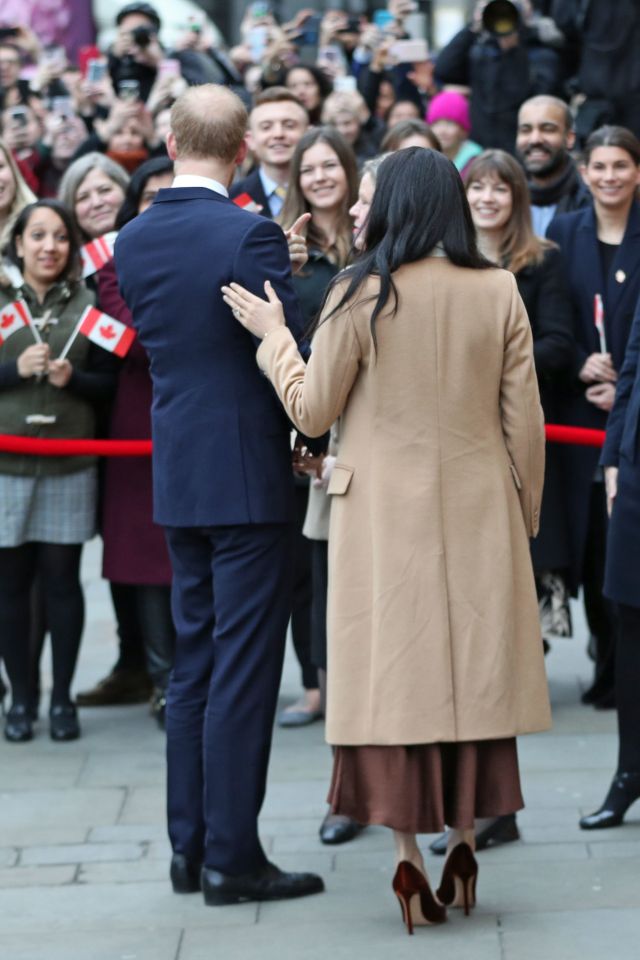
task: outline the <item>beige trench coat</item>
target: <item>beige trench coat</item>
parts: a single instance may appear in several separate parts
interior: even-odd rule
[[[537,532],[544,468],[544,427],[534,366],[530,325],[513,276],[504,270],[463,270],[442,258],[432,257],[402,267],[395,275],[399,299],[397,314],[377,319],[377,358],[369,329],[372,303],[361,302],[378,288],[373,278],[352,307],[323,322],[316,333],[310,360],[306,368],[286,327],[270,333],[260,346],[257,362],[273,383],[292,421],[308,436],[321,435],[341,416],[338,460],[328,488],[332,496],[329,559],[327,740],[335,745],[404,744],[501,738],[548,728],[550,711],[528,538]],[[327,311],[340,299],[334,290]]]

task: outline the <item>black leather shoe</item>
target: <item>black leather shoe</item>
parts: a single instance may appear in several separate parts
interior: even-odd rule
[[[76,707],[73,703],[52,705],[49,712],[50,734],[51,739],[58,742],[69,741],[80,738],[80,726],[78,720]]]
[[[322,843],[329,845],[336,845],[348,842],[357,836],[362,827],[358,822],[346,816],[329,813],[327,813],[319,829],[319,835]]]
[[[605,800],[601,807],[592,814],[582,817],[579,822],[580,829],[589,830],[601,829],[619,826],[623,823],[624,816],[631,805],[640,798],[640,772],[629,773],[623,772],[615,776]]]
[[[30,705],[25,703],[14,703],[7,713],[4,731],[4,736],[7,741],[16,743],[21,742],[26,742],[32,739],[33,733],[31,710]]]
[[[518,840],[520,836],[515,813],[494,818],[484,827],[476,833],[475,851],[479,852],[490,847]],[[430,844],[429,848],[435,855],[443,855],[447,852],[448,836],[447,831]]]
[[[283,872],[273,864],[268,863],[265,867],[253,873],[231,876],[206,867],[202,868],[202,886],[205,904],[211,906],[226,905],[249,901],[264,901],[296,898],[322,892],[325,885],[319,876],[309,873],[291,873]]]
[[[190,861],[182,854],[174,853],[171,860],[170,869],[170,877],[174,893],[181,894],[187,894],[199,892],[201,888],[201,864],[196,864]]]

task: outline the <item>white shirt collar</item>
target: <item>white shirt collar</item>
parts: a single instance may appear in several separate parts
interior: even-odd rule
[[[258,171],[261,182],[266,196],[270,198],[279,185],[278,183],[267,175],[261,166]]]
[[[171,187],[199,187],[209,189],[226,197],[230,196],[227,189],[224,185],[213,179],[193,174],[182,174],[174,177]]]

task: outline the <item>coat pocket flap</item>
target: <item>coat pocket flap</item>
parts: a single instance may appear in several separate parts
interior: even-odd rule
[[[335,464],[328,484],[327,493],[330,495],[344,495],[348,490],[353,474],[353,469],[343,465]]]
[[[509,466],[516,486],[518,490],[522,490],[522,484],[516,468],[513,463],[510,463]]]

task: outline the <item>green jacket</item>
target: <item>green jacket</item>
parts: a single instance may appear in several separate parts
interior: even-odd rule
[[[17,370],[17,357],[36,341],[31,330],[25,326],[0,345],[0,434],[48,438],[92,438],[95,434],[95,416],[93,406],[87,396],[85,372],[90,362],[90,342],[82,335],[78,335],[67,356],[74,370],[67,387],[59,388],[51,385],[46,378],[21,378]],[[63,281],[47,291],[43,305],[39,303],[33,290],[26,284],[17,290],[11,287],[0,288],[0,310],[18,298],[25,300],[34,319],[40,318],[48,311],[53,322],[40,329],[42,339],[50,345],[52,360],[59,355],[84,309],[94,303],[94,297],[83,284],[71,286]],[[95,463],[95,457],[44,457],[0,452],[0,473],[25,476],[66,474],[78,471]],[[52,423],[27,422],[27,418],[34,415],[56,418]]]

